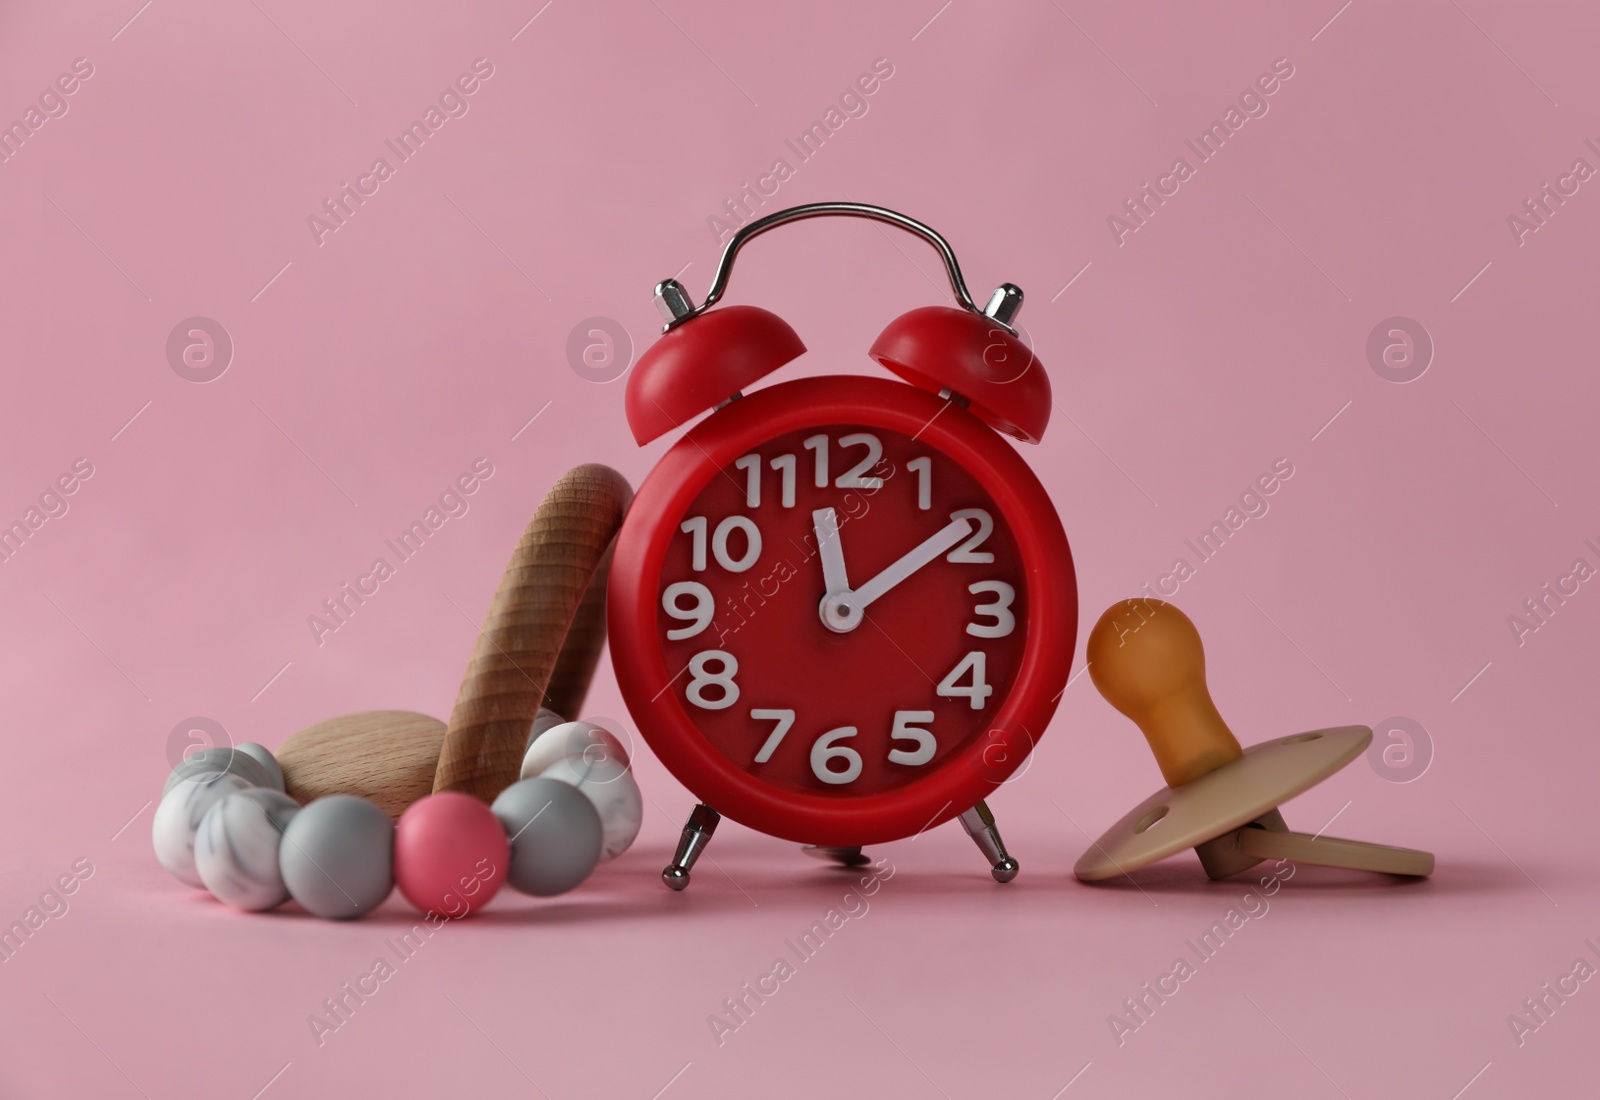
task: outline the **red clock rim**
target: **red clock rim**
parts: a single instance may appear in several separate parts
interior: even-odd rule
[[[868,377],[831,376],[783,382],[733,402],[693,428],[666,453],[637,492],[619,535],[609,583],[608,618],[613,664],[624,699],[646,742],[677,779],[719,813],[770,835],[807,844],[846,845],[878,843],[910,836],[953,818],[994,792],[1024,761],[1055,712],[1070,671],[1077,633],[1077,590],[1070,545],[1048,493],[1010,443],[965,410],[906,384]],[[836,424],[865,425],[916,437],[958,461],[994,499],[1017,541],[1028,586],[1029,612],[1023,659],[1008,695],[985,732],[934,773],[891,791],[856,798],[804,794],[762,784],[705,740],[675,692],[661,688],[670,678],[656,633],[660,574],[677,522],[714,476],[751,448],[792,430]]]

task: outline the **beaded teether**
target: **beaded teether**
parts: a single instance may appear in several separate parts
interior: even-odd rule
[[[620,742],[601,727],[562,719],[580,708],[603,643],[605,586],[612,542],[632,492],[619,474],[593,464],[569,471],[546,496],[515,549],[476,643],[448,727],[427,715],[396,711],[365,712],[322,722],[289,738],[276,757],[259,744],[211,748],[182,760],[169,779],[151,834],[159,861],[176,877],[242,909],[267,910],[292,897],[311,914],[336,919],[362,916],[398,888],[418,910],[447,917],[462,917],[486,905],[503,883],[536,897],[562,893],[581,883],[597,864],[626,850],[639,830],[642,801]]]
[[[1090,675],[1104,698],[1141,728],[1169,785],[1132,809],[1085,852],[1073,869],[1080,880],[1097,881],[1133,871],[1192,846],[1208,876],[1216,880],[1245,870],[1268,858],[1407,876],[1427,876],[1434,870],[1434,856],[1427,852],[1290,832],[1277,806],[1315,785],[1362,753],[1373,737],[1368,726],[1346,726],[1299,733],[1243,749],[1214,706],[1206,686],[1203,647],[1194,623],[1176,607],[1155,599],[1123,600],[1103,613],[1087,640]]]

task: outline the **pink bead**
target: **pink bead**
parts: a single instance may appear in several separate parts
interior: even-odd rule
[[[426,797],[412,804],[401,816],[394,834],[393,864],[394,878],[401,892],[418,910],[452,918],[465,916],[486,904],[500,888],[509,867],[509,846],[505,831],[488,806],[472,796],[457,792],[443,792]]]

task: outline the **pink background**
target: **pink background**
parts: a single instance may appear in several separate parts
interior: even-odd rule
[[[1506,619],[1600,538],[1593,456],[1593,303],[1600,181],[1589,182],[1521,245],[1505,220],[1600,136],[1600,13],[1574,4],[1235,4],[1227,14],[1082,3],[808,5],[767,12],[690,0],[592,7],[567,1],[483,5],[93,0],[0,7],[0,121],[17,117],[80,56],[95,73],[0,169],[0,320],[8,383],[0,410],[0,518],[9,524],[80,457],[95,473],[0,571],[7,775],[0,811],[0,925],[15,920],[80,857],[95,873],[0,972],[0,1094],[8,1096],[740,1096],[1139,1096],[1521,1096],[1580,1092],[1600,990],[1586,985],[1519,1048],[1506,1020],[1599,939],[1592,720],[1599,597],[1586,585],[1520,646]],[[165,876],[147,839],[173,725],[197,714],[269,746],[334,713],[389,706],[443,715],[514,538],[555,476],[579,461],[609,462],[637,484],[669,443],[636,449],[621,418],[622,383],[594,384],[567,366],[567,336],[585,317],[614,317],[643,348],[658,328],[648,289],[674,271],[703,296],[719,247],[706,222],[879,57],[895,72],[766,207],[845,197],[900,208],[950,237],[978,296],[1007,279],[1029,292],[1021,320],[1051,373],[1058,408],[1043,445],[1025,449],[1073,539],[1085,618],[1157,577],[1279,457],[1297,472],[1176,597],[1206,634],[1214,696],[1245,743],[1320,726],[1410,717],[1428,731],[1433,764],[1408,784],[1361,760],[1285,810],[1295,827],[1436,850],[1438,875],[1414,886],[1306,868],[1120,1047],[1106,1023],[1251,885],[1208,882],[1187,854],[1121,885],[1088,889],[1069,876],[1083,846],[1160,782],[1138,732],[1078,679],[1032,763],[991,802],[1024,872],[1000,889],[956,825],[876,851],[896,872],[826,947],[720,1047],[706,1023],[850,885],[787,845],[726,824],[686,895],[656,881],[692,800],[640,743],[635,760],[649,815],[636,848],[558,901],[502,897],[482,919],[448,927],[319,1048],[305,1022],[412,920],[399,897],[359,924],[233,913]],[[781,311],[812,349],[780,377],[873,369],[862,352],[889,318],[945,296],[934,253],[907,236],[843,221],[794,227],[749,249],[729,297]],[[305,620],[480,456],[497,472],[399,575],[320,647]],[[305,221],[480,56],[495,66],[470,103],[320,246]],[[1295,72],[1220,152],[1120,246],[1106,222],[1279,57]],[[178,378],[164,351],[175,324],[198,314],[221,322],[237,348],[227,373],[203,386]],[[1368,365],[1367,334],[1395,314],[1423,324],[1438,349],[1424,376],[1399,386]],[[590,695],[590,714],[624,715],[608,665]]]

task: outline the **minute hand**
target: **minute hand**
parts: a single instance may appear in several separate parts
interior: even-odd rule
[[[947,525],[888,566],[852,593],[851,602],[859,608],[865,608],[923,567],[945,553],[971,534],[974,525],[967,518],[953,518]]]

